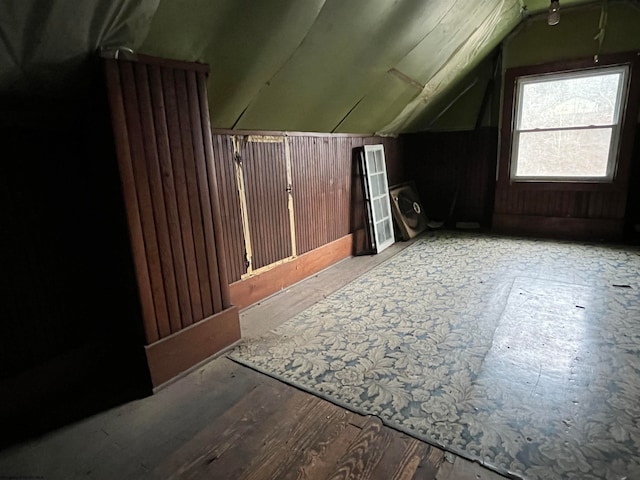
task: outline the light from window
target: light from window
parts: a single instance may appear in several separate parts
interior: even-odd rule
[[[513,136],[511,177],[515,180],[558,181],[608,181],[612,180],[616,160],[627,74],[627,67],[622,66],[548,75],[520,77],[516,85],[517,104]]]

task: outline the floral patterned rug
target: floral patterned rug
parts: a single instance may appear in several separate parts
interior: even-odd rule
[[[510,238],[451,232],[432,233],[263,337],[247,341],[229,355],[232,359],[357,412],[379,416],[389,426],[506,474],[528,479],[640,479],[640,251],[636,248]]]

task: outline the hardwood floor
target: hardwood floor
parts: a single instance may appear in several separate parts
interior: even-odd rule
[[[223,358],[218,358],[151,397],[130,403],[51,433],[43,437],[0,452],[0,478],[89,479],[238,479],[251,480],[274,479],[353,479],[496,480],[502,477],[479,466],[384,426],[377,417],[358,415]]]
[[[384,426],[378,418],[356,414],[221,357],[211,361],[148,398],[129,403],[0,452],[0,478],[76,479],[233,479],[260,480],[267,479],[496,480],[504,478],[478,465],[460,458]],[[350,259],[247,310],[241,315],[244,335],[255,335],[283,321],[408,245],[404,243],[390,248],[383,256]]]
[[[414,243],[417,239],[406,242],[397,242],[378,254],[348,258],[296,284],[241,311],[240,317],[242,338],[251,338],[271,330],[290,318],[324,298],[328,295],[354,280],[369,270],[392,257]]]

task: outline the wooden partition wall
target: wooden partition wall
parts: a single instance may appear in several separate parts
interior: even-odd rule
[[[214,132],[214,152],[220,189],[227,259],[231,284],[232,303],[241,308],[250,305],[351,255],[353,251],[352,233],[357,227],[352,216],[353,149],[362,145],[380,143],[385,146],[389,184],[397,183],[404,179],[399,139],[394,137],[381,137],[362,135],[278,132],[221,131]]]
[[[114,134],[147,345],[146,353],[153,385],[158,386],[239,339],[240,333],[237,309],[231,305],[226,264],[224,254],[226,250],[223,232],[206,93],[207,65],[164,60],[139,55],[134,60],[105,59],[106,76]]]

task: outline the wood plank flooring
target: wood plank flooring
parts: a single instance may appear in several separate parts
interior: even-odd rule
[[[298,313],[304,310],[355,279],[414,243],[417,239],[406,242],[399,242],[389,247],[379,254],[348,258],[300,282],[241,311],[240,319],[241,323],[242,338],[251,338],[262,334],[271,330]]]
[[[0,478],[87,479],[232,479],[250,480],[279,479],[481,480],[497,480],[503,477],[382,425],[378,418],[356,414],[223,358],[218,358],[151,397],[127,404],[21,445],[0,452]]]
[[[455,456],[384,426],[377,417],[359,415],[244,367],[223,357],[211,361],[150,397],[129,403],[50,433],[42,437],[0,452],[0,478],[83,479],[179,479],[263,480],[270,479],[344,480],[348,479],[413,480],[498,480],[504,478],[478,465]],[[385,256],[350,259],[242,313],[244,334],[254,335],[283,321],[408,245],[400,244],[388,250]]]

